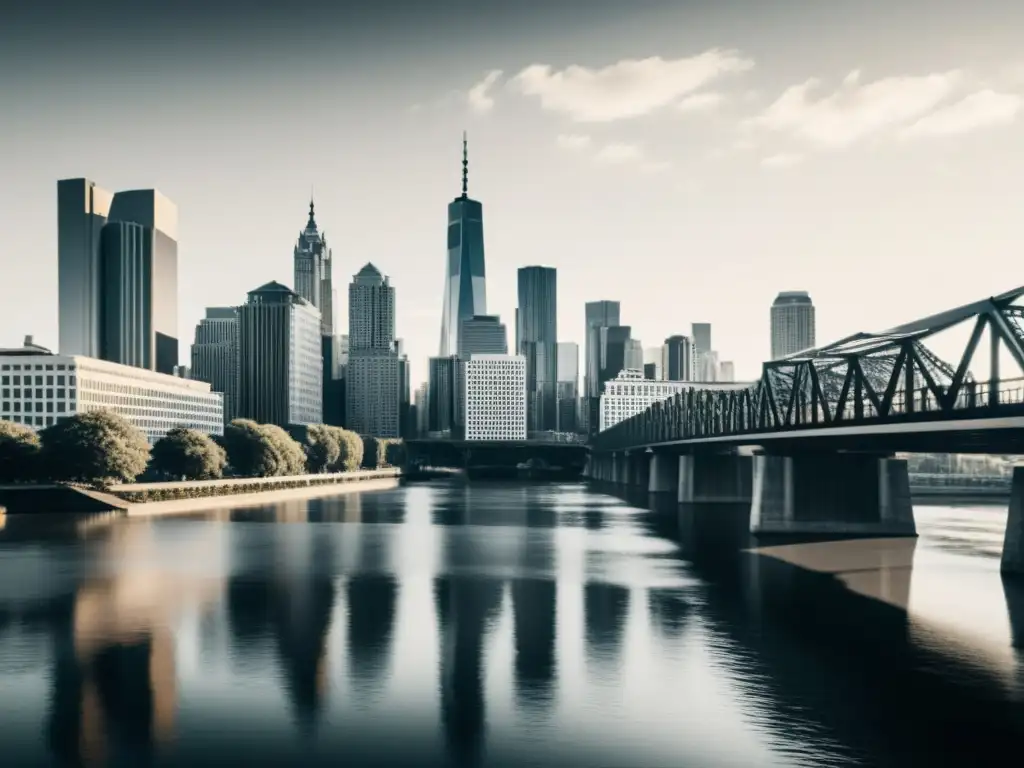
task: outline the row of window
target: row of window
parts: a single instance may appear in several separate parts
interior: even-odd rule
[[[59,375],[54,376],[53,374],[45,375],[38,374],[34,376],[13,374],[15,375],[4,375],[0,376],[0,385],[5,386],[9,386],[13,384],[15,386],[26,385],[30,386],[34,383],[37,386],[54,386],[56,380],[56,386],[66,386],[70,378],[70,386],[75,386],[75,376]]]

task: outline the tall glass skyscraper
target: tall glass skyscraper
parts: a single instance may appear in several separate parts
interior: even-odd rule
[[[773,360],[814,347],[815,342],[815,309],[809,294],[803,291],[785,291],[778,294],[771,308],[771,355]]]
[[[463,137],[462,184],[462,194],[448,205],[447,257],[439,357],[457,355],[459,348],[459,338],[462,320],[486,314],[485,266],[482,213],[482,204],[468,197],[468,153],[465,133]]]
[[[527,372],[527,423],[529,431],[557,430],[557,272],[553,267],[531,266],[518,269],[518,306],[516,318],[517,354],[526,358]]]

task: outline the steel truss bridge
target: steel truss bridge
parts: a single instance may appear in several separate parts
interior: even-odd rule
[[[594,436],[591,441],[592,452],[613,452],[655,446],[701,449],[726,449],[743,445],[777,446],[786,450],[813,449],[1015,453],[1024,453],[1024,378],[1000,378],[1000,352],[1005,349],[1024,372],[1024,307],[1014,305],[1024,294],[1024,286],[1014,290],[877,333],[857,333],[834,343],[763,364],[762,378],[747,389],[726,391],[688,389]],[[928,348],[929,339],[973,318],[973,329],[956,362],[947,362]],[[990,368],[987,380],[977,381],[970,373],[972,359],[988,329]]]

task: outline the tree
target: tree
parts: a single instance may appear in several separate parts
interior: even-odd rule
[[[197,480],[215,479],[222,477],[227,458],[226,453],[210,436],[197,430],[180,427],[172,429],[153,446],[151,458],[151,467],[158,472],[176,479]]]
[[[298,426],[289,431],[304,450],[307,470],[311,473],[316,474],[330,471],[338,462],[341,455],[341,430],[331,426],[319,424],[320,425]]]
[[[39,468],[39,459],[41,444],[38,434],[29,427],[7,421],[0,421],[0,482],[21,482],[36,478]]]
[[[385,453],[386,463],[388,466],[400,468],[405,466],[407,454],[406,447],[404,441],[400,439],[388,439],[386,443]]]
[[[125,418],[109,410],[98,410],[76,414],[62,419],[41,432],[42,448],[42,471],[55,480],[75,481],[103,486],[118,482],[131,482],[145,471],[150,453],[150,447],[143,432],[134,426]]]
[[[340,450],[338,459],[333,468],[337,472],[350,472],[358,470],[362,464],[364,451],[363,439],[356,432],[335,427],[330,428],[336,430]]]
[[[383,466],[386,462],[386,446],[384,441],[372,436],[363,436],[363,457],[362,465],[364,469],[377,469]]]
[[[306,472],[305,455],[300,445],[281,428],[273,425],[262,425],[250,420],[237,419],[226,426],[223,441],[230,466],[237,475],[253,477],[266,477],[302,474]]]

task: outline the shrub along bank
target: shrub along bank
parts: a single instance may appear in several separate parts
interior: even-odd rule
[[[323,482],[338,482],[338,473],[403,466],[405,455],[403,441],[360,436],[346,429],[325,425],[296,426],[288,430],[239,418],[226,426],[224,436],[211,436],[188,428],[173,428],[150,449],[144,434],[123,417],[111,411],[101,410],[70,416],[38,433],[21,425],[0,420],[0,482],[71,482],[102,488],[121,483],[130,483],[141,477],[152,482],[214,480],[224,477],[247,478],[273,478],[324,474]],[[219,493],[253,492],[267,486],[256,482],[245,491],[225,490],[243,487],[238,484],[207,486]],[[309,478],[296,479],[297,486],[313,484]]]

